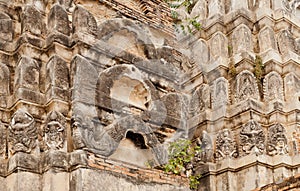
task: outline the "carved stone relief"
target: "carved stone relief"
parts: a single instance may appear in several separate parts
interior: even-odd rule
[[[218,133],[218,135],[216,141],[216,151],[215,156],[217,160],[221,160],[221,159],[229,157],[233,157],[235,158],[238,156],[237,145],[232,134],[229,129],[225,129]]]
[[[192,51],[192,59],[194,60],[200,65],[204,64],[209,62],[210,58],[210,53],[209,48],[204,40],[198,40],[193,44]]]
[[[253,153],[257,155],[263,154],[263,153],[265,149],[265,135],[263,130],[259,123],[253,120],[250,120],[247,124],[243,125],[242,129],[240,132],[240,143],[242,150],[245,154],[249,154]]]
[[[227,58],[228,56],[228,40],[224,34],[220,32],[217,32],[210,40],[210,47],[212,58],[213,56],[215,60],[216,59],[219,57]]]
[[[206,18],[208,13],[207,12],[207,1],[205,0],[198,0],[192,10],[190,14],[190,15],[192,18],[197,17],[198,20],[202,20]]]
[[[97,23],[93,15],[82,7],[82,6],[77,5],[73,13],[72,23],[73,25],[74,32],[88,33],[91,34],[96,35],[97,33]]]
[[[272,156],[275,155],[283,155],[288,153],[287,139],[286,135],[286,131],[284,127],[280,124],[275,124],[269,128],[268,138],[267,153]]]
[[[259,33],[259,44],[260,52],[264,52],[268,50],[272,49],[277,51],[277,47],[275,35],[273,30],[269,27],[264,27]]]
[[[296,94],[300,92],[300,80],[298,76],[297,77],[294,73],[290,73],[286,75],[284,79],[284,84],[285,96],[286,100],[289,100],[289,98],[297,98],[296,95]]]
[[[208,10],[209,16],[208,16],[209,18],[215,16],[213,15],[221,14],[219,15],[225,14],[225,5],[224,7],[225,3],[224,0],[211,0],[209,1],[208,2]]]
[[[243,9],[248,9],[249,5],[248,7],[248,1],[244,1],[232,0],[231,3],[231,10],[235,10],[245,8]]]
[[[22,32],[26,32],[27,31],[35,35],[40,36],[45,32],[45,24],[41,18],[43,17],[40,11],[35,8],[35,7],[31,5],[27,5],[24,10],[22,18]]]
[[[69,90],[69,71],[67,65],[67,64],[63,59],[56,55],[52,57],[51,57],[49,61],[46,66],[47,74],[45,82],[46,86],[46,91],[49,97],[54,98],[61,99],[67,101],[69,96],[68,92]]]
[[[197,152],[195,158],[196,161],[211,162],[214,160],[213,146],[213,142],[211,136],[205,131],[203,131],[201,138],[197,138],[197,145],[200,146],[201,150],[198,154]]]
[[[17,110],[13,115],[10,123],[9,130],[9,150],[10,154],[13,154],[17,152],[21,152],[30,153],[36,148],[37,144],[37,129],[35,125],[35,121],[33,117],[27,112],[22,110]]]
[[[61,6],[57,4],[55,4],[51,9],[49,14],[48,17],[48,27],[50,32],[52,32],[56,31],[65,35],[69,36],[71,31],[70,27],[70,23],[68,19],[68,15],[64,8]]]
[[[229,103],[229,84],[227,80],[223,77],[216,79],[213,86],[212,101],[212,108],[214,109],[225,106]]]
[[[27,57],[22,57],[19,62],[15,72],[15,77],[14,86],[16,91],[19,88],[24,88],[29,89],[35,91],[39,91],[40,70],[39,66],[37,62],[31,58]]]
[[[281,77],[278,73],[273,71],[266,75],[264,79],[264,99],[267,101],[279,100],[282,101],[284,100],[283,93],[283,81]]]
[[[44,150],[59,150],[63,149],[65,145],[66,123],[65,117],[60,113],[55,111],[53,111],[49,113],[45,122],[45,126],[43,127],[44,139]]]
[[[4,124],[0,123],[0,159],[3,158],[7,157],[6,156],[7,139],[7,129]]]
[[[250,72],[246,70],[244,71],[242,71],[236,78],[236,91],[235,98],[236,102],[240,102],[247,99],[252,98],[258,100],[259,100],[259,93],[257,83],[254,75]]]
[[[6,96],[10,94],[10,73],[8,67],[2,63],[0,63],[0,96]]]
[[[233,49],[233,54],[236,54],[244,52],[253,52],[253,45],[252,38],[252,34],[250,30],[246,25],[243,24],[241,25],[235,29],[234,30],[232,35]]]
[[[192,96],[190,103],[190,114],[193,116],[197,114],[199,114],[199,112],[203,111],[208,108],[210,108],[210,99],[211,101],[210,94],[210,90],[208,85],[206,84],[202,84],[200,87],[195,90]]]
[[[13,40],[13,23],[10,17],[4,13],[1,13],[0,11],[0,40],[6,41],[10,41],[9,42]]]
[[[288,30],[283,30],[278,36],[277,41],[278,39],[278,44],[280,52],[280,53],[284,55],[289,53],[289,51],[295,51],[295,43],[292,35],[290,31]]]

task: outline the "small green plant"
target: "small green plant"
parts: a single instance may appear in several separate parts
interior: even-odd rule
[[[264,72],[264,65],[260,56],[256,56],[255,61],[255,69],[254,74],[257,79],[260,80],[263,78]]]
[[[199,184],[200,184],[199,178],[200,180],[201,176],[202,175],[192,175],[189,177],[189,181],[191,182],[189,182],[191,190],[192,189],[197,189]]]
[[[165,1],[169,6],[171,9],[171,16],[173,19],[175,28],[177,32],[183,31],[181,32],[185,33],[183,34],[192,33],[194,28],[195,29],[198,31],[201,30],[201,25],[197,20],[199,16],[198,16],[187,18],[181,19],[183,18],[179,18],[179,15],[178,10],[182,8],[183,8],[188,12],[186,13],[191,13],[192,10],[196,2],[195,0],[165,0]]]
[[[237,74],[237,73],[234,62],[232,60],[229,64],[229,72],[228,70],[229,75],[233,77],[234,78]]]
[[[188,176],[191,190],[192,189],[196,189],[198,187],[199,183],[200,175],[194,175],[194,174],[191,168],[196,154],[201,152],[200,151],[200,146],[196,145],[197,146],[192,146],[192,142],[190,140],[180,139],[170,144],[169,149],[169,162],[163,166],[163,168],[166,172],[170,172],[177,175],[184,174]],[[188,170],[191,173],[187,173]]]

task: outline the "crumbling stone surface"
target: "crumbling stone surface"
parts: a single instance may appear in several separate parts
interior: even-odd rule
[[[63,0],[43,1],[39,0],[11,1],[0,0],[0,190],[6,191],[28,190],[32,191],[135,190],[189,190],[188,176],[167,174],[157,169],[149,169],[148,164],[157,167],[168,162],[168,146],[177,139],[189,139],[203,150],[196,155],[191,171],[202,175],[198,190],[294,190],[299,188],[298,172],[299,168],[300,136],[300,76],[299,57],[300,21],[299,1],[275,0],[271,2],[267,0],[251,1],[224,0],[196,1],[190,11],[180,10],[179,17],[196,17],[202,25],[202,30],[183,35],[173,30],[170,7],[161,0],[104,0],[100,1],[84,0]]]

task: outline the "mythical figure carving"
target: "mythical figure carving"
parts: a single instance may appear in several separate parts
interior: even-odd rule
[[[269,75],[268,73],[264,79],[264,96],[265,100],[270,101],[275,100],[279,100],[283,101],[283,81],[280,75],[276,72],[270,72]]]
[[[295,51],[295,49],[294,40],[292,35],[290,31],[288,30],[284,30],[279,34],[278,38],[278,42],[280,53],[284,55],[289,53],[289,51]]]
[[[269,27],[264,27],[259,33],[259,44],[260,52],[264,52],[271,49],[276,50],[277,50],[277,46],[274,31]]]
[[[50,113],[49,114],[47,117],[43,131],[44,131],[44,137],[45,149],[48,150],[58,150],[63,148],[64,147],[65,137],[65,128],[66,122],[64,117],[62,114],[55,111],[54,111]]]
[[[236,54],[244,52],[253,52],[252,34],[249,28],[245,25],[241,25],[234,30],[232,38],[233,38],[233,53]]]
[[[229,129],[224,129],[218,134],[216,142],[216,153],[215,155],[218,160],[228,157],[237,157],[238,155],[237,149],[237,145]]]
[[[226,37],[223,33],[219,32],[218,32],[211,38],[210,43],[211,50],[211,54],[216,60],[216,58],[221,57],[227,58],[228,56],[228,48],[224,48],[224,47],[228,47],[228,41]]]
[[[285,128],[280,124],[275,124],[269,128],[269,133],[268,140],[267,153],[272,156],[275,155],[283,155],[288,153],[287,139],[286,134]]]
[[[259,99],[259,93],[258,88],[256,82],[255,76],[250,72],[246,70],[242,72],[237,76],[236,93],[236,102],[239,102],[248,99],[248,98]]]
[[[35,125],[35,121],[33,117],[27,112],[22,110],[18,110],[12,117],[12,119],[9,128],[9,151],[13,154],[17,152],[21,152],[30,153],[36,147],[37,133],[37,129]]]
[[[206,84],[204,84],[200,86],[200,87],[196,89],[192,96],[192,98],[190,102],[190,112],[192,116],[193,116],[199,113],[200,112],[205,110],[205,109],[210,107],[210,90],[208,85]]]
[[[199,153],[196,153],[195,159],[196,163],[198,161],[208,162],[212,162],[213,160],[213,145],[212,140],[209,134],[205,131],[204,130],[201,139],[199,138],[197,138],[197,145],[200,146],[201,150]]]
[[[248,123],[243,126],[241,131],[240,133],[240,137],[242,149],[246,154],[254,153],[257,155],[261,154],[264,152],[265,146],[265,136],[262,128],[259,124],[259,123],[253,120],[250,120]]]
[[[229,91],[228,85],[229,87],[228,81],[223,77],[219,78],[214,82],[214,83],[212,99],[212,108],[216,108],[224,106],[229,102],[229,94],[228,89]]]

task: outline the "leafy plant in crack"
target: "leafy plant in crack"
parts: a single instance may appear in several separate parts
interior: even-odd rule
[[[201,30],[201,23],[200,23],[196,20],[200,17],[199,16],[183,18],[180,17],[179,10],[181,9],[185,9],[185,11],[189,14],[190,14],[197,1],[193,0],[164,0],[169,6],[171,9],[171,15],[173,19],[175,28],[177,32],[183,31],[181,32],[185,33],[183,34],[192,33],[194,29],[198,31]]]
[[[170,172],[177,175],[185,174],[189,179],[190,188],[192,189],[196,189],[200,183],[199,180],[201,176],[194,173],[192,167],[193,169],[193,164],[195,157],[196,154],[200,153],[200,146],[193,146],[191,140],[180,139],[170,144],[169,149],[169,162],[163,166],[164,171],[166,172]]]
[[[254,74],[257,80],[258,85],[260,93],[261,92],[262,92],[263,87],[262,83],[263,85],[264,69],[264,65],[262,61],[262,58],[260,56],[256,56],[254,66]]]

